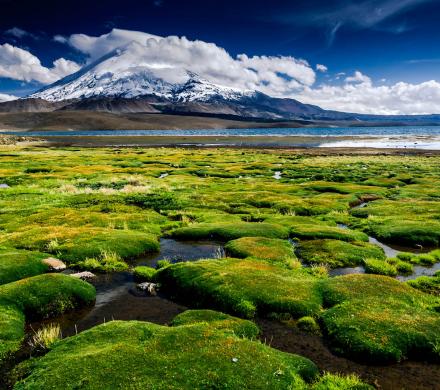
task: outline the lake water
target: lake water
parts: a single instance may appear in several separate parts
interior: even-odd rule
[[[112,137],[113,143],[119,136],[121,145],[130,145],[130,140],[139,144],[149,145],[151,140],[155,139],[154,145],[161,144],[205,146],[259,146],[312,147],[333,148],[331,147],[356,148],[368,147],[373,148],[403,148],[433,150],[440,150],[440,126],[400,126],[398,127],[314,127],[292,128],[258,128],[236,129],[205,129],[183,130],[85,130],[51,131],[31,131],[20,133],[29,136],[42,137],[55,142],[71,138],[72,142],[95,139],[105,140],[105,137]],[[0,134],[19,134],[14,131],[5,131]]]
[[[29,131],[24,134],[31,136],[117,136],[214,136],[218,137],[227,136],[249,137],[256,136],[284,137],[289,136],[312,137],[382,137],[409,136],[418,137],[435,136],[440,137],[440,126],[397,126],[395,127],[314,127],[292,128],[258,128],[236,129],[198,129],[176,130],[78,130],[56,131]],[[0,134],[18,134],[14,131],[5,131]]]

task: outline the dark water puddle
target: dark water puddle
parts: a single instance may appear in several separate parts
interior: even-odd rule
[[[155,267],[158,260],[168,259],[172,262],[185,261],[193,261],[206,258],[212,258],[221,257],[224,252],[222,243],[214,241],[201,240],[197,241],[178,241],[171,239],[160,239],[160,252],[147,254],[143,255],[136,260],[136,265],[145,265]]]
[[[175,303],[160,295],[152,297],[137,289],[133,274],[128,272],[107,274],[99,274],[90,282],[96,287],[96,304],[92,307],[65,314],[59,317],[30,324],[28,329],[30,333],[48,323],[56,323],[60,324],[63,336],[69,336],[92,327],[113,320],[136,320],[147,321],[159,324],[167,324],[178,314],[187,309],[185,306]],[[161,252],[145,255],[135,260],[134,265],[146,265],[154,267],[159,259],[167,259],[173,262],[184,261],[193,261],[203,258],[214,258],[222,253],[223,247],[218,243],[209,241],[189,241],[181,242],[170,239],[161,239]]]
[[[365,270],[363,266],[358,266],[356,267],[347,267],[331,269],[328,273],[330,277],[340,276],[352,274],[361,274],[365,273]]]
[[[369,236],[369,243],[376,245],[383,249],[387,258],[395,258],[399,252],[408,252],[416,254],[427,253],[436,248],[428,248],[418,249],[410,247],[395,245],[387,245],[377,240],[376,238]],[[440,270],[440,263],[438,263],[433,266],[429,266],[415,265],[413,268],[414,272],[410,275],[406,275],[404,276],[400,275],[396,277],[399,280],[404,281],[414,279],[423,275],[432,276],[436,271]],[[336,268],[329,271],[330,277],[352,274],[361,274],[366,272],[363,266],[358,266],[356,267],[350,267]],[[338,227],[345,229],[350,229],[346,224],[337,224]]]
[[[334,373],[349,374],[356,373],[365,381],[380,389],[389,390],[405,389],[410,390],[414,389],[425,390],[438,389],[440,381],[440,365],[422,362],[408,361],[402,363],[382,366],[363,365],[342,357],[337,356],[331,353],[320,336],[308,334],[294,327],[289,327],[279,322],[259,318],[257,322],[262,331],[261,340],[270,346],[286,352],[298,354],[309,358],[318,366],[320,370]]]

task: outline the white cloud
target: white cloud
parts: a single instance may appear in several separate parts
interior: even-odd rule
[[[12,95],[0,93],[0,103],[8,101],[10,101],[18,99],[18,97]]]
[[[243,89],[257,90],[275,96],[288,96],[295,90],[301,89],[303,85],[312,85],[315,80],[315,73],[306,61],[288,56],[257,56],[249,57],[244,53],[234,58],[224,49],[212,43],[175,36],[161,37],[141,32],[114,29],[109,33],[97,37],[93,37],[83,34],[74,34],[67,39],[69,45],[88,55],[90,62],[118,48],[123,48],[123,54],[128,62],[149,68],[156,75],[170,82],[181,82],[187,69],[212,82],[222,85]]]
[[[68,39],[65,37],[61,35],[56,35],[53,37],[53,41],[64,44],[68,43]]]
[[[355,84],[357,83],[366,84],[370,84],[371,86],[371,79],[367,76],[363,74],[359,71],[355,71],[354,75],[353,76],[349,76],[345,78],[345,82],[347,83],[351,83]]]
[[[38,58],[26,50],[7,44],[0,45],[0,77],[10,78],[16,80],[27,81],[25,82],[36,81],[44,84],[48,84],[53,82],[80,69],[79,65],[71,61],[61,58],[55,61],[52,68],[48,68],[43,66]]]
[[[322,64],[317,64],[316,66],[316,70],[320,72],[323,72],[324,73],[328,71],[328,70],[327,66],[326,66]]]
[[[141,44],[145,44],[147,40],[153,38],[159,40],[161,37],[142,32],[118,29],[113,29],[110,33],[102,35],[98,37],[89,36],[85,34],[74,34],[67,38],[66,37],[67,43],[76,49],[88,55],[91,61],[95,60],[115,49],[132,42],[137,42]]]
[[[3,33],[6,35],[12,36],[20,39],[31,34],[24,30],[18,27],[14,27],[12,28],[7,30]]]
[[[346,78],[346,83],[340,86],[330,85],[323,85],[317,88],[305,87],[303,91],[294,97],[305,103],[314,104],[326,109],[349,112],[359,113],[388,115],[411,114],[425,114],[440,113],[440,83],[433,80],[417,84],[399,82],[393,85],[385,85],[375,86],[369,77],[364,75],[360,72],[355,72],[354,75]]]

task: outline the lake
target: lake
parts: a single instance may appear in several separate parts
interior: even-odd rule
[[[172,130],[81,130],[59,131],[30,131],[23,133],[28,136],[42,137],[46,139],[57,140],[64,140],[74,137],[80,138],[105,137],[111,137],[124,139],[123,145],[131,144],[128,139],[145,138],[144,144],[148,145],[150,140],[155,139],[154,145],[161,144],[211,146],[278,146],[321,147],[330,147],[357,148],[361,147],[380,148],[404,148],[434,150],[440,150],[440,126],[397,126],[395,127],[315,127],[293,128],[259,128],[237,129],[206,129]],[[0,134],[16,134],[18,133],[5,131]]]

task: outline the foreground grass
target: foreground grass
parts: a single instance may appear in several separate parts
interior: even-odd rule
[[[320,376],[313,362],[300,356],[281,352],[252,339],[258,334],[258,328],[251,322],[217,312],[202,310],[184,312],[175,318],[171,327],[167,327],[144,322],[125,322],[115,321],[99,326],[75,336],[55,343],[47,355],[20,365],[15,374],[23,379],[14,385],[14,389],[53,388],[80,388],[85,389],[126,388],[128,383],[130,388],[179,389],[221,388],[226,389],[340,389],[367,390],[372,388],[353,376],[346,377],[328,374]]]
[[[160,280],[163,289],[194,304],[209,305],[248,318],[258,314],[308,318],[307,323],[317,322],[333,350],[351,357],[393,361],[424,355],[435,362],[439,344],[438,301],[425,281],[412,287],[389,278],[364,275],[357,278],[344,277],[333,280],[326,277],[326,267],[366,265],[369,272],[390,274],[410,272],[413,264],[430,265],[440,261],[438,251],[416,256],[401,254],[398,259],[385,259],[382,249],[366,242],[366,233],[384,241],[412,247],[439,246],[440,216],[440,159],[435,156],[311,156],[288,151],[151,149],[139,148],[128,149],[108,148],[94,149],[9,147],[0,151],[0,184],[8,184],[9,188],[0,188],[0,281],[7,287],[17,280],[46,272],[39,261],[44,253],[60,258],[70,266],[102,272],[117,272],[132,267],[140,255],[158,250],[161,236],[189,240],[215,239],[224,242],[234,259],[229,258],[171,265],[164,262],[162,270],[136,269],[139,280]],[[2,306],[5,324],[17,324],[4,329],[21,329],[26,311],[13,300]],[[43,303],[46,296],[56,303],[66,300],[51,283],[40,283],[38,294],[32,301]],[[298,258],[312,266],[308,269],[299,268],[288,238],[294,239]],[[11,341],[20,339],[22,333],[11,331]],[[282,180],[273,179],[274,171],[282,171]],[[357,209],[351,208],[365,201],[369,204]]]
[[[318,371],[315,365],[307,359],[275,350],[261,343],[236,336],[233,331],[222,325],[221,321],[193,323],[179,326],[168,327],[142,322],[121,322],[115,321],[97,327],[57,343],[49,353],[26,367],[31,375],[15,385],[14,389],[49,388],[72,388],[79,387],[83,389],[124,388],[129,384],[133,388],[178,389],[213,388],[248,389],[266,389],[307,388],[306,381],[311,381],[317,377]]]
[[[0,286],[0,361],[19,348],[24,337],[25,321],[40,319],[58,315],[70,310],[93,303],[95,298],[95,290],[93,286],[76,278],[68,276],[55,274],[47,274],[24,279]]]

